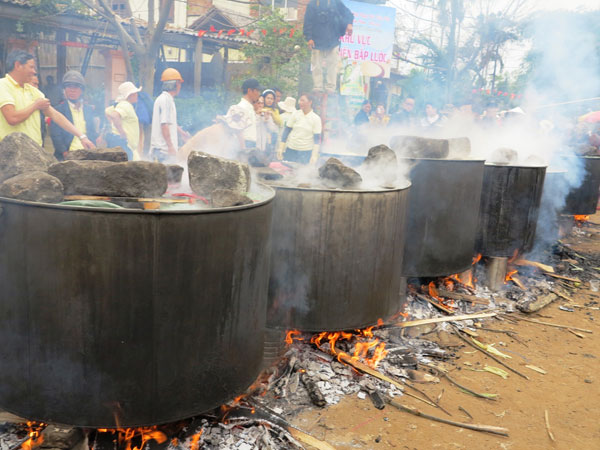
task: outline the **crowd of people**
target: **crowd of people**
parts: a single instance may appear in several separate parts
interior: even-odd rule
[[[130,160],[148,160],[185,163],[190,151],[203,151],[231,158],[242,158],[253,150],[261,152],[265,161],[285,160],[306,164],[314,163],[319,159],[323,124],[320,116],[313,110],[314,94],[304,93],[298,99],[288,96],[283,100],[280,88],[263,88],[255,78],[246,79],[241,86],[241,100],[229,108],[225,115],[216,116],[213,124],[201,130],[192,137],[178,125],[175,98],[179,94],[184,81],[177,69],[167,68],[161,75],[161,93],[154,101],[130,80],[119,85],[115,101],[103,111],[103,117],[84,101],[86,82],[82,74],[73,70],[66,72],[60,84],[62,101],[54,105],[38,88],[39,84],[34,56],[18,49],[7,56],[8,73],[0,81],[0,140],[12,132],[23,132],[41,145],[47,128],[53,145],[56,158],[62,160],[66,152],[102,147],[122,147]],[[476,112],[470,103],[440,106],[433,101],[419,105],[414,97],[406,96],[394,113],[388,115],[384,103],[364,101],[354,119],[355,130],[359,134],[367,127],[373,130],[396,129],[421,129],[424,134],[441,130],[448,124],[458,122],[476,124],[483,128],[502,127],[502,123],[517,120],[525,114],[518,108],[502,112],[492,100],[483,109]]]
[[[384,104],[380,103],[373,105],[368,99],[363,102],[360,109],[354,118],[354,125],[359,128],[366,127],[375,129],[400,127],[425,130],[434,130],[443,128],[451,121],[455,119],[479,124],[485,127],[493,127],[502,125],[502,116],[506,114],[501,114],[496,102],[492,101],[488,102],[481,112],[476,112],[471,103],[465,102],[458,106],[447,104],[442,107],[435,102],[426,102],[423,106],[421,115],[417,114],[416,101],[414,97],[406,96],[395,112],[389,115],[386,112]],[[514,113],[512,111],[508,111],[509,116]]]
[[[162,162],[183,162],[192,150],[206,151],[228,157],[239,157],[241,153],[255,149],[263,153],[265,159],[283,158],[303,163],[314,162],[318,158],[321,135],[321,119],[312,109],[313,100],[310,94],[301,95],[296,109],[296,98],[288,97],[282,101],[282,91],[277,88],[264,89],[255,78],[247,79],[242,85],[242,97],[239,103],[231,106],[225,115],[215,117],[214,124],[191,136],[178,125],[175,98],[180,92],[184,80],[176,69],[166,68],[161,75],[161,93],[154,101],[130,80],[120,84],[115,100],[104,110],[104,118],[84,101],[86,82],[82,74],[74,70],[67,71],[62,79],[62,99],[55,107],[38,88],[39,84],[34,56],[17,49],[9,54],[7,60],[8,74],[0,82],[0,140],[12,132],[23,132],[42,146],[46,127],[48,127],[56,158],[62,161],[68,152],[99,147],[121,147],[127,154],[129,160],[152,160]],[[150,141],[144,145],[145,125],[150,127]]]

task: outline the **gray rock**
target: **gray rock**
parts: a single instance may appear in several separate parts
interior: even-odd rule
[[[124,162],[128,161],[127,153],[120,147],[116,147],[112,148],[98,148],[90,150],[84,149],[66,152],[65,151],[64,158],[66,160],[96,160],[118,162]]]
[[[202,196],[209,197],[214,190],[221,189],[228,189],[241,194],[245,194],[249,190],[251,179],[249,165],[236,161],[222,158],[201,152],[191,151],[188,160],[188,167],[190,186],[194,193]]]
[[[319,175],[321,179],[326,180],[331,187],[347,188],[358,187],[362,181],[362,177],[353,169],[345,165],[339,160],[335,158],[329,158],[324,165],[319,168]]]
[[[268,167],[258,167],[260,168],[255,168],[253,169],[253,173],[259,178],[263,180],[278,180],[284,177],[283,176],[283,175],[276,171]]]
[[[448,139],[449,147],[449,158],[456,159],[466,159],[470,157],[471,151],[471,146],[469,138],[465,137],[461,137],[457,138],[452,138]]]
[[[167,188],[167,175],[165,166],[159,163],[142,161],[133,161],[118,163],[106,161],[66,161],[51,165],[47,172],[60,179],[64,187],[65,195],[87,195],[121,197],[158,197],[163,195]]]
[[[168,183],[179,183],[181,182],[184,169],[183,167],[175,164],[168,164],[166,165],[167,173],[167,179]]]
[[[369,149],[367,156],[363,162],[363,165],[367,166],[374,165],[378,166],[381,165],[391,165],[396,168],[397,164],[397,158],[395,152],[389,147],[385,145],[381,144],[376,146]]]
[[[499,148],[494,150],[488,159],[487,162],[494,164],[507,165],[517,163],[518,159],[518,151],[508,148]]]
[[[257,149],[253,149],[248,152],[247,157],[248,164],[253,167],[266,167],[269,165],[270,161],[266,154],[264,152]]]
[[[365,178],[364,182],[368,185],[381,186],[393,186],[398,176],[398,164],[395,152],[387,146],[382,144],[371,148],[361,166],[361,172]]]
[[[449,141],[446,139],[437,139],[414,136],[396,136],[391,139],[390,147],[396,152],[399,157],[416,158],[428,158],[443,159],[448,157],[449,153]]]
[[[0,186],[0,196],[22,200],[49,203],[57,203],[63,201],[63,186],[59,179],[45,172],[37,171],[32,172],[27,172],[5,180]]]
[[[77,444],[85,438],[83,431],[79,428],[64,426],[59,426],[50,424],[42,431],[43,441],[40,448],[47,449],[57,449],[68,450],[73,448]]]
[[[211,194],[211,205],[214,207],[224,207],[239,206],[243,205],[252,204],[253,202],[250,198],[245,195],[239,193],[228,189],[216,189]]]
[[[0,182],[26,172],[35,171],[40,171],[45,172],[50,165],[57,162],[53,155],[49,154],[32,139],[23,133],[12,133],[4,138],[0,143]]]

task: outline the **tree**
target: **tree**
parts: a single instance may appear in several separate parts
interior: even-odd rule
[[[310,58],[310,54],[300,28],[291,33],[289,24],[278,11],[270,11],[253,25],[258,30],[269,30],[266,34],[259,34],[259,45],[247,44],[241,50],[250,61],[249,70],[241,76],[254,76],[265,86],[276,86],[288,93],[293,92],[297,89],[304,90],[310,83],[310,75],[306,70],[306,64]],[[273,30],[285,30],[285,32],[270,32]]]
[[[498,70],[503,66],[502,49],[510,42],[520,38],[520,21],[525,5],[525,0],[509,0],[503,9],[492,9],[493,1],[489,0],[477,2],[466,0],[415,0],[410,10],[394,2],[404,20],[399,25],[400,30],[398,46],[406,50],[395,54],[400,59],[425,70],[428,75],[428,80],[432,94],[446,101],[454,101],[474,86],[483,87],[490,81],[493,87]],[[491,81],[489,71],[492,65]],[[407,23],[407,17],[413,22]]]
[[[124,20],[114,13],[108,0],[78,0],[108,21],[119,37],[129,79],[134,80],[133,64],[131,59],[130,50],[134,54],[139,65],[139,83],[146,88],[149,92],[153,92],[154,76],[154,66],[161,40],[174,0],[165,0],[160,5],[158,21],[155,20],[155,2],[160,0],[148,0],[148,26],[143,35],[131,19],[127,27]],[[130,11],[129,0],[125,0]]]

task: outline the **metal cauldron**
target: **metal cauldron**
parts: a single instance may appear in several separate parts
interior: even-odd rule
[[[476,246],[477,251],[485,256],[500,257],[508,257],[513,255],[515,251],[526,252],[531,250],[533,246],[546,169],[546,166],[515,166],[486,164],[484,172],[479,224]]]
[[[409,188],[372,191],[329,190],[278,187],[273,209],[272,250],[267,327],[282,329],[292,328],[307,331],[328,331],[358,328],[376,324],[379,318],[385,319],[401,309],[405,288],[405,280],[401,278],[405,217]]]
[[[600,156],[585,156],[580,158],[584,161],[585,172],[585,176],[581,185],[577,188],[570,191],[566,199],[563,214],[574,215],[590,215],[595,214],[598,203],[600,184]]]
[[[273,191],[264,187],[264,201],[247,206],[202,210],[168,211],[73,207],[0,199],[0,407],[28,419],[90,427],[130,427],[176,421],[213,408],[243,392],[255,379],[262,364],[268,278],[269,244]]]
[[[401,159],[402,162],[413,165],[410,175],[412,185],[409,194],[409,211],[407,217],[406,241],[405,245],[403,275],[411,277],[428,277],[445,276],[464,271],[472,265],[478,222],[484,165],[484,161],[467,160],[417,159]]]

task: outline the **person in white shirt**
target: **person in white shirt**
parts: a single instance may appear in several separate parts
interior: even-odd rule
[[[242,85],[242,98],[238,104],[237,104],[247,115],[250,121],[250,125],[243,131],[244,145],[245,149],[256,148],[257,144],[257,120],[254,105],[258,100],[262,92],[262,88],[257,80],[253,78],[244,81]]]
[[[179,143],[178,138],[179,134],[185,142],[191,136],[177,124],[177,114],[174,99],[180,92],[183,79],[178,71],[172,68],[166,68],[161,75],[162,88],[162,92],[155,101],[153,109],[151,136],[151,158],[160,162],[175,161]]]
[[[299,105],[300,109],[292,113],[291,117],[286,121],[285,128],[281,140],[277,155],[279,160],[283,159],[304,164],[314,164],[318,160],[322,128],[321,118],[312,110],[312,97],[307,94],[302,94],[299,99]]]

